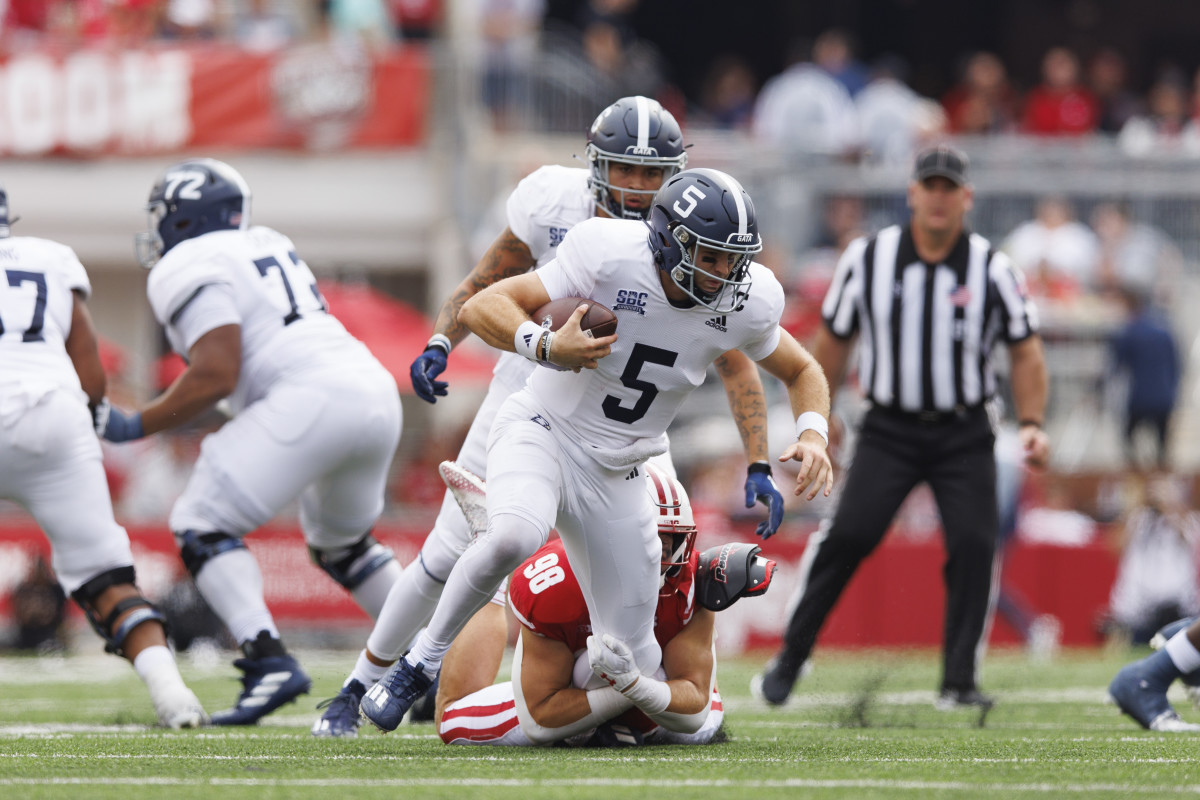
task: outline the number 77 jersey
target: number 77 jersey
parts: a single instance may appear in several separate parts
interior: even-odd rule
[[[640,439],[651,439],[664,433],[688,394],[703,382],[709,365],[723,353],[737,348],[757,362],[773,353],[779,343],[784,296],[782,287],[768,268],[754,262],[750,266],[751,285],[738,309],[722,315],[699,305],[683,308],[670,303],[647,241],[647,226],[642,222],[594,218],[580,223],[567,232],[554,260],[536,271],[551,299],[574,296],[591,298],[611,308],[618,318],[617,339],[609,355],[599,360],[597,369],[577,373],[536,368],[527,387],[553,420],[568,425],[574,437],[596,448],[621,449]]]
[[[230,400],[235,412],[257,399],[280,377],[311,369],[348,366],[363,358],[374,360],[363,345],[347,333],[341,323],[329,314],[310,268],[297,256],[292,240],[268,227],[256,226],[246,230],[219,230],[180,242],[163,256],[150,271],[147,294],[157,320],[164,326],[172,348],[186,358],[195,341],[217,327],[233,324],[241,326],[242,360],[238,386]]]
[[[82,392],[78,377],[65,349],[65,341],[71,329],[74,302],[72,292],[78,290],[85,298],[92,292],[86,272],[71,248],[49,240],[32,237],[0,238],[0,384],[23,386],[30,389],[50,384]]]

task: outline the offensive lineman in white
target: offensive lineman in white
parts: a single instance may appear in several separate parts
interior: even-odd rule
[[[85,301],[92,291],[84,268],[70,247],[35,237],[10,237],[6,195],[0,191],[0,333],[0,496],[26,508],[51,541],[53,569],[62,588],[83,609],[91,625],[106,642],[106,650],[127,658],[148,688],[160,723],[171,728],[196,728],[208,719],[199,702],[182,680],[164,635],[164,617],[138,590],[128,533],[115,522],[99,445],[88,406],[101,404],[107,382],[99,357],[96,335]]]
[[[521,181],[507,201],[508,226],[440,310],[432,339],[410,369],[415,394],[431,403],[448,392],[446,382],[435,379],[446,367],[448,351],[470,333],[457,318],[460,307],[480,290],[506,277],[524,274],[551,261],[568,230],[593,216],[644,221],[656,191],[687,164],[682,132],[674,117],[655,100],[636,95],[618,100],[598,115],[589,132],[586,153],[590,169],[543,166]],[[338,695],[329,701],[311,731],[316,736],[354,736],[358,732],[360,699],[405,649],[432,615],[452,567],[471,541],[470,529],[449,492],[420,553],[393,587],[379,619]],[[715,359],[751,467],[746,486],[748,508],[758,498],[768,506],[771,516],[758,527],[764,539],[774,533],[782,520],[783,499],[770,476],[766,428],[766,406],[757,366],[742,354],[734,350]],[[487,437],[499,407],[507,397],[524,386],[535,365],[515,354],[502,354],[487,395],[476,416],[455,462],[478,475],[485,476]],[[490,656],[472,661],[482,685],[492,682],[503,648],[478,647]],[[502,642],[508,635],[501,616],[490,632]]]
[[[578,224],[564,240],[554,261],[534,273],[509,278],[480,292],[465,304],[459,317],[487,343],[568,371],[536,370],[525,388],[510,397],[499,411],[488,442],[488,530],[457,561],[431,622],[412,647],[362,699],[361,714],[384,730],[392,729],[415,699],[426,691],[457,631],[490,599],[499,581],[546,541],[551,527],[557,527],[587,603],[596,647],[588,644],[592,669],[643,709],[666,708],[660,684],[636,679],[657,669],[662,652],[653,635],[659,546],[651,507],[639,479],[643,462],[666,449],[665,431],[687,394],[703,381],[708,364],[731,348],[738,348],[786,384],[799,438],[779,458],[801,460],[795,492],[811,498],[832,490],[832,468],[826,451],[829,387],[814,358],[779,327],[784,290],[768,269],[750,260],[761,247],[751,199],[733,178],[715,170],[697,169],[677,174],[656,194],[648,222],[595,219]],[[556,334],[542,328],[529,315],[551,299],[582,296],[610,306],[619,317],[618,334],[592,340],[579,331],[582,305]]]
[[[265,603],[259,566],[241,539],[299,497],[300,524],[314,562],[342,586],[373,619],[401,570],[390,553],[369,534],[383,507],[386,478],[401,430],[401,409],[394,379],[366,348],[329,315],[312,274],[288,238],[270,228],[249,225],[249,187],[232,167],[211,159],[196,159],[173,166],[155,183],[150,198],[151,231],[139,237],[139,258],[150,268],[147,296],[173,348],[189,362],[185,372],[161,395],[131,416],[113,409],[101,433],[110,441],[126,441],[178,426],[227,399],[235,418],[204,440],[194,473],[168,519],[185,563],[205,599],[226,624],[246,655],[234,663],[243,673],[243,690],[234,707],[212,715],[213,724],[248,725],[309,689],[312,682],[280,642],[278,629]]]

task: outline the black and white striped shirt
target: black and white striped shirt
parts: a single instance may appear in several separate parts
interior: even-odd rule
[[[959,407],[977,407],[994,395],[996,382],[989,355],[998,339],[1012,344],[1037,333],[1037,310],[1027,296],[1023,278],[1006,255],[993,249],[987,238],[964,232],[944,262],[930,266],[916,254],[910,227],[897,225],[851,243],[843,254],[822,308],[822,316],[832,335],[847,340],[861,331],[859,346],[859,382],[865,394],[874,404],[907,412],[951,411]]]

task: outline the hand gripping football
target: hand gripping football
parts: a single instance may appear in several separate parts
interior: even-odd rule
[[[618,320],[612,310],[604,305],[590,299],[577,297],[569,297],[550,301],[537,310],[532,316],[534,322],[553,331],[557,331],[567,320],[579,305],[586,303],[589,307],[580,321],[581,330],[590,337],[597,338],[611,335],[616,332]]]

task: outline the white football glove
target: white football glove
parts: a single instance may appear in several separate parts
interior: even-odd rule
[[[620,692],[625,693],[641,676],[632,652],[626,644],[609,634],[604,634],[602,639],[594,635],[589,636],[587,640],[588,657],[593,673]]]

